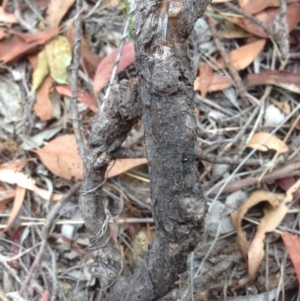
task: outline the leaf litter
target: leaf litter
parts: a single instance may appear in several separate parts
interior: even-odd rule
[[[280,33],[280,1],[241,0],[237,2],[222,0],[214,0],[204,18],[200,19],[189,42],[192,58],[198,71],[194,84],[198,132],[197,157],[201,182],[210,210],[206,221],[207,231],[189,261],[190,271],[182,274],[180,288],[183,301],[224,299],[229,300],[275,300],[277,290],[288,294],[299,287],[299,228],[297,222],[299,210],[299,122],[292,126],[299,115],[299,73],[298,46],[299,1],[288,1],[286,17],[290,36],[281,35],[288,43],[290,56],[286,62],[281,61],[280,44],[274,45],[274,38],[244,13],[249,13]],[[74,41],[75,1],[40,0],[32,2],[34,10],[25,3],[20,9],[21,19],[16,19],[13,5],[9,2],[0,12],[0,51],[1,67],[0,132],[1,162],[0,175],[0,212],[2,235],[5,239],[20,246],[16,251],[4,253],[0,263],[5,262],[3,273],[3,297],[44,300],[54,297],[55,290],[50,283],[58,283],[57,300],[74,299],[74,291],[78,289],[77,297],[83,300],[93,300],[95,279],[88,270],[88,264],[82,256],[84,248],[88,246],[86,232],[78,210],[78,195],[74,196],[57,215],[47,242],[51,249],[46,250],[38,270],[40,278],[32,277],[25,296],[16,293],[20,279],[24,280],[37,251],[35,243],[39,242],[40,230],[49,220],[47,216],[57,201],[82,179],[82,162],[77,150],[68,109],[72,94],[68,75]],[[111,79],[113,68],[118,64],[115,80],[129,79],[131,83],[136,82],[134,47],[131,37],[122,41],[123,27],[126,17],[124,6],[113,1],[105,0],[98,6],[85,0],[81,43],[82,53],[78,83],[78,105],[84,135],[89,136],[91,122],[99,111],[99,105]],[[111,230],[123,251],[125,263],[133,269],[147,250],[153,232],[150,205],[149,181],[142,127],[139,120],[121,147],[131,155],[111,160],[106,182],[101,183],[112,213],[118,212]],[[209,18],[213,22],[228,59],[214,42],[208,22]],[[51,275],[43,271],[52,265],[48,259],[59,258]],[[247,95],[240,95],[238,75]],[[124,45],[119,63],[116,61],[123,41]],[[238,216],[233,222],[229,217],[234,210]],[[230,3],[243,10],[238,12],[233,10]],[[279,155],[269,168],[275,152]],[[10,244],[3,242],[6,250],[11,250]],[[190,295],[192,278],[194,297]],[[285,250],[290,255],[283,261]],[[21,265],[11,256],[18,256]],[[79,267],[84,265],[84,276]],[[265,176],[259,177],[267,169]]]

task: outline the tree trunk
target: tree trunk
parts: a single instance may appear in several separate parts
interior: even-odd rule
[[[194,112],[193,92],[194,72],[192,62],[188,54],[187,39],[193,29],[195,22],[202,14],[209,2],[205,0],[186,0],[168,1],[146,0],[142,6],[136,20],[136,34],[135,38],[136,64],[139,79],[138,86],[139,95],[142,102],[142,113],[150,175],[150,186],[153,217],[156,223],[156,232],[143,263],[138,267],[122,300],[127,301],[145,301],[154,300],[164,295],[170,288],[180,274],[186,270],[186,262],[188,254],[193,250],[199,241],[204,230],[204,219],[206,211],[206,204],[199,183],[199,175],[195,158],[195,150],[197,135],[197,127]]]

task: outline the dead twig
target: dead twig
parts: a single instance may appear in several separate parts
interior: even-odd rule
[[[53,224],[55,217],[57,214],[70,198],[71,197],[79,190],[81,186],[81,182],[79,182],[73,186],[64,196],[60,201],[56,203],[48,214],[46,220],[46,221],[42,229],[42,242],[39,251],[36,256],[35,259],[32,264],[27,276],[24,281],[22,286],[19,292],[22,295],[26,290],[34,273],[39,266],[41,259],[46,247],[48,238],[49,232]]]

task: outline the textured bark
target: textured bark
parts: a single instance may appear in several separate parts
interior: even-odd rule
[[[108,225],[108,221],[110,216],[107,206],[107,200],[102,190],[102,185],[105,180],[105,174],[113,152],[118,149],[126,137],[131,128],[137,121],[140,115],[140,103],[137,101],[135,85],[130,85],[123,80],[120,84],[117,84],[112,88],[109,100],[104,109],[93,121],[88,143],[88,147],[83,156],[84,168],[84,175],[79,202],[81,213],[90,236],[90,254],[94,261],[91,272],[100,279],[101,287],[104,289],[112,285],[122,271],[123,265],[122,257],[116,246],[114,241],[111,237]]]
[[[137,16],[136,27],[135,47],[136,53],[136,65],[139,80],[138,89],[142,104],[142,116],[145,132],[145,137],[150,175],[150,186],[153,216],[157,226],[155,235],[149,247],[149,251],[141,265],[137,269],[121,299],[125,301],[144,301],[155,300],[167,293],[177,278],[179,273],[185,272],[187,257],[200,240],[204,229],[204,218],[206,211],[206,206],[200,186],[195,154],[197,128],[194,113],[193,91],[194,71],[192,62],[188,55],[188,47],[186,41],[192,30],[196,21],[202,14],[209,2],[205,0],[187,0],[167,1],[145,0]]]

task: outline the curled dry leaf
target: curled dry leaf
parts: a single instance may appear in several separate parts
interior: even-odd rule
[[[248,143],[246,147],[255,148],[261,151],[266,152],[270,150],[271,149],[276,151],[279,153],[284,153],[288,151],[289,150],[286,144],[278,138],[275,136],[265,132],[260,132],[253,135],[253,136]]]
[[[261,39],[256,41],[240,47],[234,50],[230,51],[229,56],[232,63],[234,67],[238,70],[242,70],[248,67],[255,59],[263,49],[265,45],[266,41],[265,39]],[[223,59],[219,60],[218,65],[223,69],[226,65]]]
[[[95,95],[99,92],[106,86],[109,81],[118,55],[119,49],[115,49],[108,55],[102,60],[98,67],[94,78],[93,87]],[[118,64],[117,74],[122,71],[129,66],[134,63],[135,57],[134,44],[131,42],[123,46],[121,58]]]
[[[264,256],[264,240],[266,232],[274,231],[281,222],[288,211],[286,204],[292,200],[291,192],[287,192],[287,194],[278,194],[266,191],[260,190],[252,193],[251,195],[239,209],[231,214],[233,223],[237,231],[238,245],[248,266],[248,275],[250,279],[254,276]],[[267,202],[263,209],[264,213],[264,216],[261,220],[254,238],[250,245],[248,242],[245,233],[241,227],[241,223],[247,211],[254,206],[265,201]],[[294,188],[291,188],[292,191]]]
[[[33,152],[37,153],[44,165],[54,174],[63,178],[68,179],[73,177],[76,179],[83,179],[83,166],[81,158],[79,154],[76,142],[74,135],[65,135],[56,138],[50,142],[43,148],[38,150],[34,150]],[[114,161],[110,163],[107,170],[108,170],[106,177],[109,178],[123,173],[133,168],[143,164],[147,163],[146,157],[139,159],[119,159]]]

